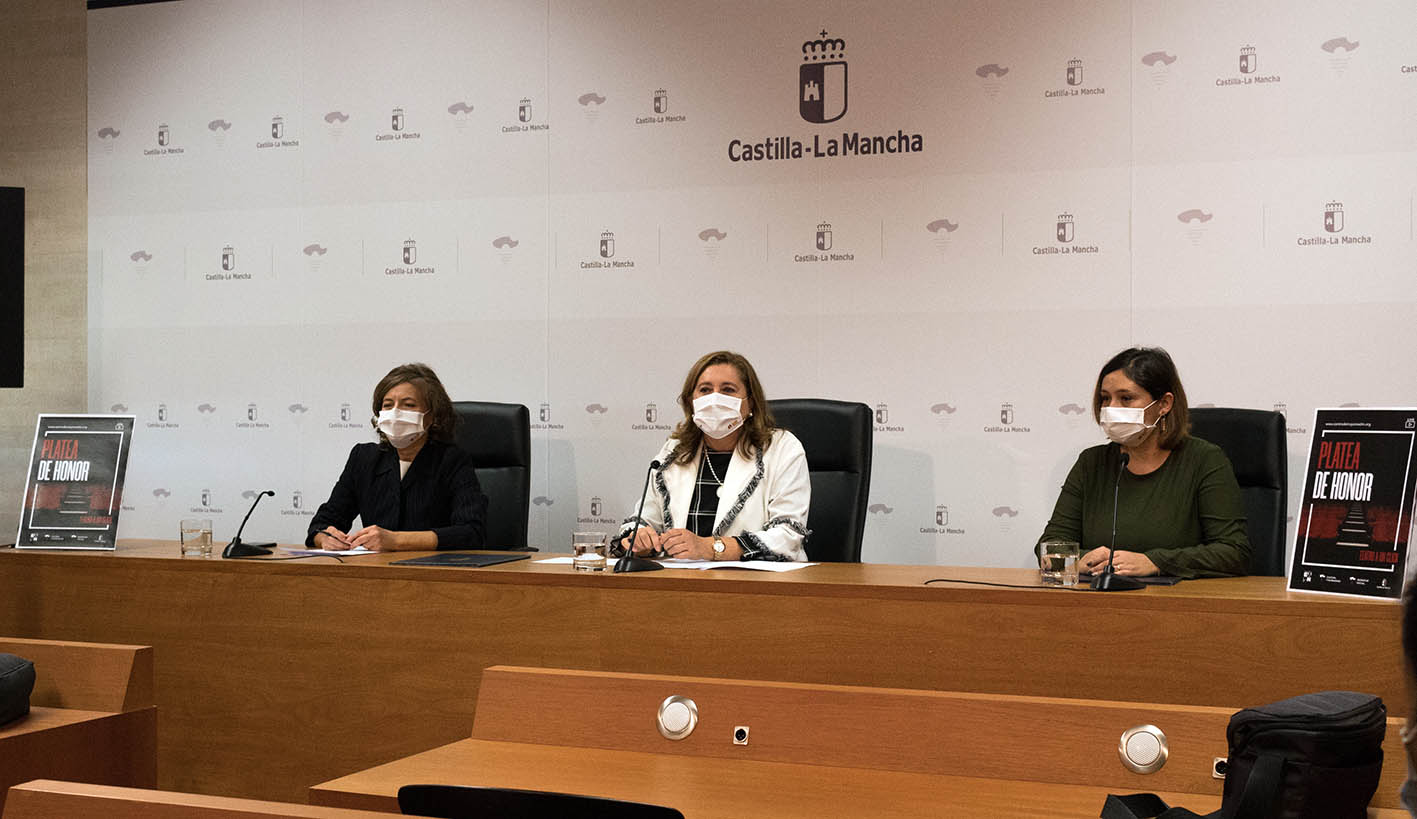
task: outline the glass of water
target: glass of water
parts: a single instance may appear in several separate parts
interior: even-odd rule
[[[181,519],[180,524],[180,554],[182,558],[191,557],[210,558],[212,554],[212,524],[210,519]]]
[[[574,532],[572,545],[573,553],[573,568],[578,571],[602,571],[606,568],[607,560],[608,537],[605,532],[594,531]]]
[[[1045,540],[1038,545],[1038,550],[1041,582],[1046,585],[1075,586],[1078,581],[1078,564],[1080,557],[1080,545],[1077,541],[1057,540]]]

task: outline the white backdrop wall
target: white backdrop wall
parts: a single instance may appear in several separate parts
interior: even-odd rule
[[[251,523],[252,536],[297,540],[356,442],[369,439],[369,390],[392,364],[421,359],[438,369],[454,398],[524,402],[535,420],[532,543],[561,548],[576,525],[614,523],[628,512],[646,462],[680,414],[674,398],[687,366],[702,352],[727,346],[751,357],[772,397],[815,396],[865,401],[878,413],[867,561],[1023,566],[1077,450],[1101,439],[1085,410],[1098,365],[1130,343],[1164,344],[1178,360],[1193,403],[1285,409],[1290,424],[1292,507],[1315,406],[1412,404],[1417,376],[1407,357],[1417,341],[1417,4],[1402,0],[1342,4],[1110,2],[522,2],[191,0],[89,13],[90,409],[139,415],[122,516],[124,536],[172,537],[180,516],[209,513],[228,537],[257,488],[279,494]],[[804,43],[823,71],[823,124],[798,110]],[[829,144],[881,136],[911,152],[825,156]],[[741,161],[742,144],[778,147],[778,138],[802,144],[803,157]]]

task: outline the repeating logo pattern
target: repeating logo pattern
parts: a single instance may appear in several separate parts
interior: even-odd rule
[[[938,321],[905,369],[937,395],[903,392],[887,378],[868,399],[878,428],[900,427],[880,474],[887,481],[870,515],[884,537],[968,527],[985,542],[999,519],[1034,530],[1055,487],[975,487],[956,482],[942,452],[978,460],[1005,450],[1020,474],[1052,469],[1059,430],[1081,442],[1093,426],[1085,398],[987,384],[954,349],[960,327],[978,327],[979,313],[1017,298],[1061,305],[1088,298],[1126,270],[1141,281],[1164,274],[1139,269],[1168,253],[1206,244],[1205,261],[1243,274],[1232,249],[1253,217],[1260,219],[1262,265],[1284,263],[1297,291],[1328,253],[1336,270],[1366,270],[1370,257],[1337,256],[1366,242],[1408,249],[1408,207],[1363,178],[1364,136],[1333,149],[1361,170],[1351,176],[1297,177],[1284,185],[1215,183],[1208,173],[1166,187],[1165,174],[1196,160],[1142,127],[1136,133],[1153,193],[1129,216],[1109,206],[1087,144],[1064,144],[1018,124],[1058,123],[1061,136],[1092,115],[1101,129],[1130,94],[1139,124],[1252,106],[1258,111],[1289,96],[1319,108],[1352,82],[1392,81],[1398,59],[1381,28],[1359,47],[1358,32],[1311,30],[1292,43],[1263,21],[1190,52],[1185,40],[1145,42],[1121,64],[1089,51],[1083,37],[1047,55],[1005,41],[958,63],[961,41],[941,28],[941,51],[956,49],[951,77],[926,76],[882,34],[894,26],[796,17],[795,29],[770,31],[715,83],[650,60],[636,74],[600,71],[492,91],[381,86],[363,98],[302,98],[301,112],[269,93],[219,103],[153,99],[138,106],[96,101],[88,143],[96,188],[137,178],[181,180],[198,164],[243,174],[250,168],[321,166],[331,185],[357,188],[359,165],[409,175],[397,199],[260,232],[214,205],[167,237],[136,215],[145,232],[122,232],[123,213],[95,213],[109,239],[95,253],[107,286],[200,305],[223,303],[227,293],[180,291],[217,274],[283,278],[231,293],[233,311],[285,290],[376,289],[387,307],[426,297],[436,308],[515,296],[521,278],[577,283],[589,300],[605,301],[620,288],[685,293],[749,279],[769,300],[789,291],[804,294],[803,315],[819,309],[858,318],[878,309],[927,304],[939,311],[848,340],[882,357],[899,356],[898,335]],[[148,430],[181,445],[217,430],[229,440],[262,441],[252,430],[306,428],[319,443],[302,452],[311,463],[280,488],[282,511],[310,511],[322,498],[328,455],[370,435],[367,406],[357,393],[269,395],[195,376],[134,393],[135,384],[103,384],[103,406],[132,406]],[[503,218],[478,191],[457,202],[465,223],[438,224],[443,200],[419,202],[422,175],[464,197],[463,186],[505,185],[533,146],[500,136],[532,133],[569,114],[572,185],[593,185],[606,214],[573,213],[580,190],[553,205],[545,234],[519,212]],[[670,414],[672,397],[654,392],[584,394],[550,378],[547,399],[526,394],[536,430],[563,447],[589,439],[648,441]],[[618,521],[626,488],[585,478],[618,466],[617,457],[579,454],[576,475],[538,490],[533,520],[562,527],[600,498],[600,514]],[[236,479],[163,473],[136,481],[139,506],[170,500],[168,518],[196,501],[192,487],[207,485],[211,508],[239,506]],[[993,158],[1051,151],[1073,179],[1043,169],[1026,195],[994,184]],[[1248,151],[1289,137],[1241,130],[1255,124],[1240,116],[1224,142],[1186,146],[1234,152],[1243,173]],[[901,460],[933,459],[937,473],[916,496],[888,484]],[[1030,247],[1059,260],[1135,235],[1136,262],[1120,249],[1099,265],[1027,259]],[[677,173],[696,180],[704,167],[716,174],[702,199],[651,213],[660,193],[683,193]],[[924,143],[922,131],[951,152],[921,170],[895,161]],[[385,277],[434,265],[459,274],[410,286]],[[989,128],[944,122],[940,109],[986,114]],[[1264,79],[1282,70],[1292,88],[1256,104]],[[1041,436],[1027,447],[992,435],[1031,429]],[[405,219],[406,204],[427,205],[433,220]],[[755,308],[745,314],[766,329],[778,316]],[[965,135],[940,144],[933,130],[959,127]],[[252,188],[259,195],[278,208],[278,186]],[[694,122],[672,133],[653,130],[688,115]],[[1323,115],[1313,116],[1313,133],[1327,132]],[[628,276],[615,269],[636,262],[644,269]],[[637,24],[622,20],[627,43]],[[347,318],[336,308],[323,325]]]

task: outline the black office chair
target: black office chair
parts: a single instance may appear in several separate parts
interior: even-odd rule
[[[1278,412],[1251,409],[1207,408],[1191,408],[1190,415],[1192,435],[1220,446],[1231,462],[1241,489],[1247,516],[1247,531],[1252,546],[1251,575],[1286,576],[1285,553],[1287,501],[1287,442],[1284,416]]]
[[[792,432],[801,441],[806,453],[812,489],[808,526],[811,533],[806,545],[809,560],[819,562],[860,562],[869,495],[873,439],[873,419],[871,409],[862,403],[820,399],[780,399],[767,402],[777,425]]]
[[[683,814],[678,810],[664,806],[588,796],[537,791],[446,785],[406,785],[399,789],[397,796],[401,814],[440,819],[544,819],[549,816],[559,819],[683,819]]]
[[[488,498],[486,546],[492,549],[526,549],[530,496],[530,429],[528,408],[524,405],[474,401],[453,401],[453,409],[458,418],[455,439],[458,446],[472,456],[481,488]]]

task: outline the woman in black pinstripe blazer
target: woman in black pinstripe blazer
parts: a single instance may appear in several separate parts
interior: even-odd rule
[[[474,549],[484,546],[487,498],[481,491],[470,456],[453,443],[453,429],[456,419],[449,396],[431,367],[416,363],[395,367],[375,387],[372,406],[379,443],[356,444],[328,500],[320,506],[310,524],[306,543],[313,547],[337,550],[361,547],[376,551],[453,549]],[[348,531],[356,515],[361,519],[362,529]]]

